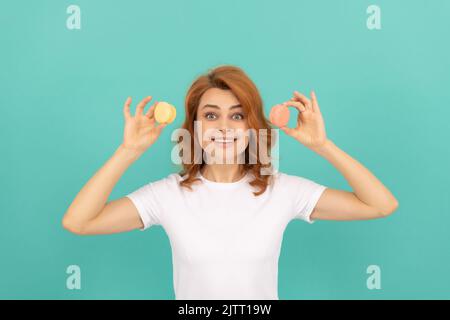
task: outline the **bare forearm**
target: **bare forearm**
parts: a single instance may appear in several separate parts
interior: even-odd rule
[[[335,145],[331,140],[327,140],[324,146],[314,151],[325,158],[341,173],[352,188],[356,196],[362,201],[368,205],[383,211],[384,212],[388,212],[397,207],[398,203],[396,199],[388,189],[366,168],[360,163]]]
[[[90,179],[79,192],[68,209],[64,217],[63,223],[77,227],[81,227],[87,222],[96,217],[101,211],[105,205],[110,194],[122,175],[128,168],[139,156],[139,155],[129,150],[124,149],[122,145],[117,148],[112,156],[108,160]]]

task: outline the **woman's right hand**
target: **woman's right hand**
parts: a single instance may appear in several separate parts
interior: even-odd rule
[[[154,103],[145,114],[143,112],[146,105],[152,98],[152,96],[148,96],[139,103],[136,108],[135,116],[133,117],[130,112],[131,97],[128,97],[124,105],[123,110],[125,121],[124,135],[123,140],[122,147],[127,150],[131,151],[136,154],[140,155],[156,141],[163,129],[168,124],[161,124],[157,125],[154,116],[154,109],[158,102]]]

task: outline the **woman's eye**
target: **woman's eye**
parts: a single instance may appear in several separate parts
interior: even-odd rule
[[[212,118],[216,115],[213,113],[206,113],[205,116],[205,118],[209,120],[214,119]]]
[[[216,118],[218,116],[214,113],[207,113],[203,116],[208,120],[212,120]],[[232,115],[232,119],[235,120],[242,120],[244,118],[243,114],[239,113],[236,113]]]
[[[241,114],[239,113],[237,113],[233,115],[233,119],[236,120],[241,120],[245,117]]]

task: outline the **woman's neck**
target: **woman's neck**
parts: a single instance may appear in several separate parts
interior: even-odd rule
[[[206,165],[200,169],[201,174],[207,179],[216,182],[222,182],[227,183],[239,181],[246,174],[243,170],[243,166],[238,164],[212,164],[210,165]]]

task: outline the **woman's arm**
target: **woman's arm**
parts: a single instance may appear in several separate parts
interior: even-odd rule
[[[398,201],[384,185],[365,167],[336,146],[327,136],[323,119],[315,93],[311,91],[311,100],[295,90],[293,98],[284,103],[288,106],[293,106],[299,111],[297,128],[280,127],[284,132],[293,137],[301,143],[325,158],[342,174],[352,188],[354,192],[329,188],[324,191],[317,203],[311,215],[311,219],[334,220],[358,220],[378,218],[389,215],[397,209]]]
[[[123,108],[125,122],[124,141],[116,150],[113,155],[94,175],[83,187],[76,196],[64,215],[62,222],[64,228],[76,234],[100,234],[122,232],[142,228],[142,222],[134,205],[129,199],[125,197],[106,203],[110,194],[120,178],[130,165],[140,157],[150,145],[152,145],[159,136],[165,124],[155,125],[154,112],[155,103],[144,116],[143,111],[146,104],[150,101],[152,97],[147,97],[136,107],[136,115],[132,118],[130,111],[131,98],[127,99]]]
[[[127,150],[121,144],[117,149],[112,156],[90,179],[79,192],[67,210],[62,221],[64,228],[75,234],[87,234],[87,229],[92,229],[90,225],[93,221],[101,215],[110,194],[122,175],[128,168],[139,156],[131,150]],[[117,214],[112,213],[108,214],[110,225],[116,225],[125,230],[139,228],[141,223],[139,216],[133,213],[132,209],[133,204],[126,210],[116,210]],[[90,230],[89,234],[97,233]]]
[[[343,176],[355,192],[351,192],[327,188],[322,195],[311,215],[311,219],[342,220],[356,220],[377,218],[386,216],[394,212],[398,207],[398,201],[386,187],[366,168],[360,163],[335,145],[331,140],[327,140],[323,146],[314,150],[329,161]]]

